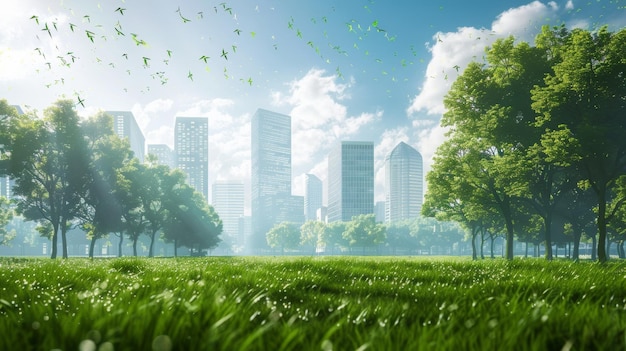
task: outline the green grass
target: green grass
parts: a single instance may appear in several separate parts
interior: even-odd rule
[[[528,260],[493,260],[473,262],[465,259],[385,258],[272,258],[217,258],[62,260],[31,259],[27,260],[0,259],[0,350],[231,350],[407,350],[411,349],[456,350],[476,349],[521,350],[556,349],[589,350],[626,348],[626,263],[615,261],[603,265],[587,262]]]

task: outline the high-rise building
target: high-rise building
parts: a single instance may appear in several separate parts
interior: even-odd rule
[[[391,222],[416,218],[420,213],[423,201],[423,168],[422,157],[418,151],[404,142],[400,142],[387,156],[385,160],[385,199],[386,203],[385,208],[385,222]]]
[[[209,188],[208,183],[208,119],[204,117],[176,117],[175,126],[175,143],[174,147],[176,168],[182,170],[187,176],[187,183],[204,196],[207,201]]]
[[[384,222],[385,220],[385,205],[386,207],[385,201],[376,201],[374,207],[375,218],[376,222]]]
[[[107,114],[113,117],[114,131],[121,139],[127,139],[130,145],[130,149],[133,151],[134,155],[140,162],[144,162],[145,152],[145,138],[131,111],[106,111]]]
[[[322,207],[323,188],[322,181],[316,176],[312,174],[305,174],[305,184],[304,207],[305,221],[316,220],[316,213],[318,209]]]
[[[222,221],[223,226],[222,239],[229,238],[232,245],[237,245],[239,246],[243,244],[244,238],[240,236],[239,227],[240,218],[244,215],[244,182],[217,181],[212,184],[212,205]]]
[[[291,197],[291,117],[286,115],[262,109],[258,109],[252,118],[251,125],[251,209],[252,235],[250,244],[253,249],[267,248],[266,234],[279,220],[288,216],[289,207],[292,202]]]
[[[171,168],[175,167],[174,157],[175,158],[174,152],[168,145],[164,144],[147,144],[148,153],[157,157],[158,164],[165,165]]]
[[[328,159],[328,207],[327,212],[328,222],[343,221],[350,221],[353,216],[374,213],[374,147],[373,142],[343,141],[330,152]]]

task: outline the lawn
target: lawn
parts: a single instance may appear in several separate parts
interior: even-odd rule
[[[604,264],[533,259],[471,261],[465,258],[317,257],[244,257],[206,258],[75,259],[61,260],[0,258],[0,350],[224,350],[468,350],[579,350],[626,349],[626,263],[615,261]]]

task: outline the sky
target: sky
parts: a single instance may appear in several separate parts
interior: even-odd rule
[[[442,100],[454,80],[471,61],[482,61],[485,48],[500,38],[513,36],[519,41],[532,42],[542,25],[562,25],[571,28],[595,29],[605,24],[614,32],[626,26],[626,0],[505,1],[485,0],[466,1],[434,0],[426,2],[409,0],[299,1],[276,0],[223,2],[204,0],[173,1],[169,0],[3,0],[0,6],[0,98],[40,114],[61,97],[73,100],[80,115],[88,117],[100,110],[132,111],[149,144],[173,144],[174,121],[177,116],[209,118],[209,184],[217,180],[244,181],[249,195],[250,173],[250,118],[259,107],[292,116],[292,194],[304,195],[304,174],[313,173],[325,182],[327,175],[327,156],[331,148],[343,140],[375,142],[375,201],[384,201],[384,157],[402,140],[417,149],[423,155],[425,172],[429,171],[433,155],[446,136],[438,122],[445,111]]]

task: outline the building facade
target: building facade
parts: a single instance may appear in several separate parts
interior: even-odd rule
[[[317,216],[317,210],[322,207],[323,203],[323,185],[321,180],[316,176],[312,174],[305,174],[305,186],[304,205],[304,209],[305,221],[316,220]]]
[[[279,220],[288,216],[289,206],[293,202],[291,198],[291,117],[286,115],[262,109],[258,109],[252,117],[251,126],[251,210],[252,237],[249,244],[251,249],[267,249],[266,234]]]
[[[187,183],[204,196],[208,202],[209,185],[208,187],[208,119],[203,117],[176,117],[175,126],[175,143],[174,148],[176,168],[182,170],[187,176]]]
[[[374,142],[343,141],[330,152],[328,159],[328,206],[327,210],[328,222],[343,221],[350,221],[353,216],[374,213]]]
[[[158,164],[165,165],[171,168],[175,167],[174,157],[175,158],[174,152],[168,145],[164,144],[147,144],[147,153],[156,156],[158,161]]]
[[[240,218],[244,216],[244,182],[217,181],[213,183],[211,195],[212,199],[211,203],[222,221],[223,227],[223,231],[221,237],[223,241],[229,241],[230,246],[241,246],[244,240],[239,231],[239,224]]]
[[[387,156],[385,160],[385,222],[392,222],[417,218],[420,213],[423,202],[423,163],[421,154],[415,149],[404,142],[400,142]]]
[[[131,111],[106,111],[105,113],[113,117],[114,131],[120,138],[128,140],[130,148],[134,155],[140,162],[144,162],[145,156],[145,138]]]

